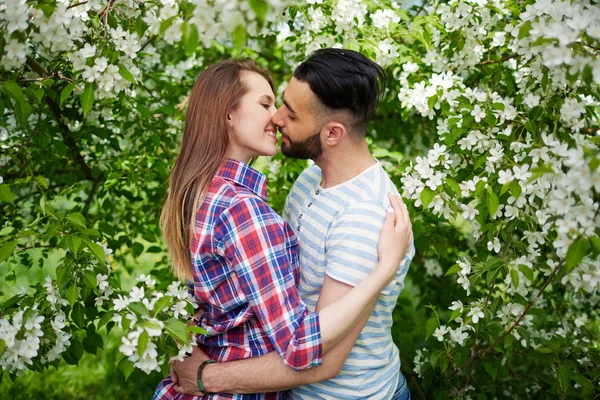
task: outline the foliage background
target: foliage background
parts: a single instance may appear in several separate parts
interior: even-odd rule
[[[415,398],[598,398],[600,379],[598,292],[600,273],[598,138],[600,6],[596,2],[502,1],[399,3],[393,1],[313,0],[300,3],[281,1],[31,1],[11,0],[0,3],[0,112],[4,115],[0,124],[0,301],[1,394],[20,398],[47,397],[148,398],[164,372],[166,355],[178,353],[172,339],[187,335],[179,330],[176,297],[157,310],[158,299],[173,281],[157,222],[184,120],[187,95],[202,67],[227,57],[251,57],[273,73],[280,96],[295,65],[318,47],[341,46],[361,51],[387,68],[387,90],[368,132],[372,150],[404,192],[410,207],[418,252],[395,310],[393,335],[402,352],[402,367]],[[275,157],[255,164],[269,176],[271,205],[280,211],[289,188],[306,163]],[[138,308],[144,297],[151,306]]]

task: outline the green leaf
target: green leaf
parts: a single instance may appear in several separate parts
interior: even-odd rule
[[[78,327],[83,328],[84,328],[85,324],[85,307],[80,303],[76,303],[73,307],[71,314],[72,319]]]
[[[525,129],[532,134],[537,134],[537,127],[536,123],[532,120],[528,120],[525,124]]]
[[[182,321],[172,318],[165,322],[165,328],[172,337],[185,344],[189,344],[190,338],[187,332],[186,325]]]
[[[71,285],[71,286],[67,291],[66,295],[70,306],[73,307],[78,298],[79,292],[79,288],[75,283]]]
[[[27,124],[27,120],[29,116],[31,113],[31,106],[25,101],[16,101],[14,107],[14,111],[15,115],[19,121],[22,125],[26,125]]]
[[[104,313],[102,317],[100,319],[98,323],[97,328],[98,330],[103,326],[107,324],[107,323],[111,321],[115,313],[114,311],[109,311],[105,313]]]
[[[497,195],[491,188],[492,187],[488,187],[487,194],[488,194],[487,199],[487,203],[490,216],[494,216],[497,211],[499,206],[499,199]]]
[[[93,105],[94,101],[94,85],[92,84],[86,84],[84,91],[81,95],[80,98],[81,105],[84,116],[85,115],[90,111]]]
[[[449,317],[449,321],[452,321],[456,319],[461,313],[460,309],[455,309],[457,310],[453,310]]]
[[[67,215],[66,219],[72,224],[81,227],[85,229],[86,228],[86,224],[84,216],[80,213],[77,212]]]
[[[539,106],[534,106],[529,113],[529,117],[532,121],[536,121],[542,116],[544,111],[543,107]]]
[[[86,240],[85,243],[97,258],[101,264],[105,264],[106,262],[106,255],[103,248],[99,245],[93,242],[89,241]]]
[[[22,88],[14,81],[6,81],[2,83],[2,87],[3,87],[5,92],[12,98],[18,102],[23,102],[25,101]]]
[[[5,184],[0,184],[0,200],[3,201],[10,203],[14,205],[14,196],[11,190],[9,185]]]
[[[570,245],[565,259],[566,273],[570,273],[581,261],[587,253],[589,247],[588,242],[585,238],[581,237]]]
[[[497,374],[497,369],[492,363],[488,362],[484,362],[484,368],[487,373],[491,376],[493,381],[495,381]]]
[[[456,181],[450,178],[448,178],[445,180],[445,184],[452,189],[452,190],[456,195],[457,196],[462,196],[462,192],[460,188],[460,187]]]
[[[6,344],[5,340],[1,339],[0,340],[0,357],[2,356],[6,348]]]
[[[429,109],[433,109],[436,104],[438,100],[438,96],[436,95],[434,95],[428,99],[428,107]]]
[[[533,277],[533,272],[528,266],[521,264],[519,264],[518,267],[521,272],[525,275],[530,282],[533,282],[534,276]]]
[[[440,357],[445,357],[445,352],[442,350],[438,350],[434,352],[433,352],[430,357],[430,362],[433,368],[435,369],[440,359]]]
[[[121,370],[122,370],[126,381],[127,381],[131,374],[134,370],[134,365],[129,359],[125,358],[120,362]]]
[[[34,91],[34,96],[38,102],[42,102],[41,101],[44,95],[44,88],[42,87],[40,87]]]
[[[133,255],[136,257],[137,257],[143,252],[144,248],[144,247],[141,243],[137,242],[134,242],[131,247]]]
[[[26,297],[26,295],[24,294],[19,294],[21,295],[16,295],[12,297],[2,304],[0,307],[1,310],[6,310],[18,304],[22,299]]]
[[[186,327],[186,328],[188,332],[196,334],[209,335],[209,332],[205,330],[205,329],[195,325],[190,325]]]
[[[495,109],[503,111],[505,109],[505,105],[502,103],[492,103],[491,106],[494,110]]]
[[[62,105],[67,98],[71,95],[75,86],[75,83],[71,83],[67,85],[66,85],[61,91],[59,99],[59,105]]]
[[[532,25],[531,21],[527,21],[521,25],[520,30],[519,28],[518,39],[520,40],[529,35],[529,33],[532,27]]]
[[[120,64],[119,67],[119,73],[123,78],[132,83],[135,84],[135,79],[132,73],[124,66]]]
[[[518,181],[513,181],[511,182],[510,183],[510,191],[513,196],[517,199],[519,198],[522,192],[522,189]]]
[[[426,322],[425,326],[426,340],[433,334],[435,330],[438,326],[438,322],[437,318],[429,318]]]
[[[486,115],[486,121],[490,127],[494,127],[496,125],[497,119],[496,117],[491,110],[487,110]]]
[[[269,6],[267,2],[263,0],[250,0],[249,2],[252,10],[254,11],[256,15],[260,25],[264,25],[265,19],[266,16],[269,8]]]
[[[97,285],[97,280],[95,276],[92,272],[85,272],[84,277],[84,281],[86,284],[86,285],[92,289],[94,289]]]
[[[188,54],[192,54],[197,50],[199,42],[199,37],[197,29],[195,25],[186,22],[182,26],[183,35],[182,39],[185,52]]]
[[[436,192],[427,187],[425,187],[422,191],[420,195],[421,202],[424,209],[426,209],[436,195]]]
[[[246,39],[247,35],[245,27],[243,25],[239,25],[234,29],[233,34],[233,44],[235,49],[239,51],[242,50],[246,43]]]
[[[460,266],[456,264],[449,268],[445,275],[446,276],[453,274],[461,270],[461,268]]]
[[[596,235],[592,235],[589,239],[591,243],[596,250],[596,251],[600,252],[600,237],[599,237]]]
[[[1,247],[0,248],[0,262],[4,262],[5,261],[11,256],[14,249],[16,247],[17,241],[11,241],[6,243]]]
[[[142,358],[145,351],[146,351],[149,340],[149,336],[147,331],[143,330],[138,339],[138,345],[137,349],[138,355],[141,359]]]
[[[172,299],[168,296],[163,296],[156,301],[154,307],[154,314],[156,315],[169,305]]]
[[[559,379],[561,384],[562,392],[566,393],[569,388],[570,384],[570,369],[564,364],[563,364],[559,366],[558,371]]]
[[[139,302],[131,302],[133,303],[129,303],[128,308],[133,311],[141,315],[146,315],[148,310],[147,307],[143,304]]]
[[[512,284],[515,288],[519,286],[519,278],[517,270],[511,269],[510,273],[511,277]]]
[[[594,386],[592,382],[581,374],[575,373],[570,376],[570,379],[575,381],[582,385],[585,390],[592,391],[594,390]]]

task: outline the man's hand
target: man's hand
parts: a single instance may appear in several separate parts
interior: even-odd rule
[[[197,380],[197,370],[201,363],[209,358],[205,353],[196,346],[195,345],[191,356],[186,358],[182,361],[171,360],[170,373],[171,377],[174,384],[174,388],[177,393],[199,396],[203,395],[198,391]]]

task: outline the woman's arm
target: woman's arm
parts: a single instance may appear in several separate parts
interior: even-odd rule
[[[242,360],[210,364],[205,366],[202,375],[203,384],[206,390],[211,393],[232,393],[241,394],[280,391],[333,378],[339,374],[360,333],[370,316],[376,300],[365,309],[358,322],[341,341],[323,356],[322,365],[305,370],[297,371],[288,367],[277,353],[273,352],[263,356]],[[173,362],[171,369],[171,378],[178,383],[174,388],[178,393],[200,395],[197,389],[196,376],[196,370],[200,363],[209,358],[199,350],[195,348],[193,356],[181,362]],[[333,302],[352,290],[351,286],[345,284],[326,277],[322,292],[317,305],[317,311]]]

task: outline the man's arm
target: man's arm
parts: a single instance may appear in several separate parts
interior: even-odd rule
[[[338,375],[347,357],[354,345],[360,333],[370,316],[376,301],[370,303],[361,316],[359,321],[340,342],[324,355],[322,365],[305,370],[297,371],[285,365],[277,353],[271,353],[259,357],[231,362],[210,364],[205,367],[202,374],[202,380],[206,391],[214,393],[256,393],[286,390],[295,387],[330,379]],[[203,361],[203,357],[194,357],[174,364],[173,370],[178,377],[179,383],[175,388],[179,393],[198,394],[196,383],[196,371],[199,363]],[[326,276],[317,305],[317,312],[347,294],[353,287]]]

